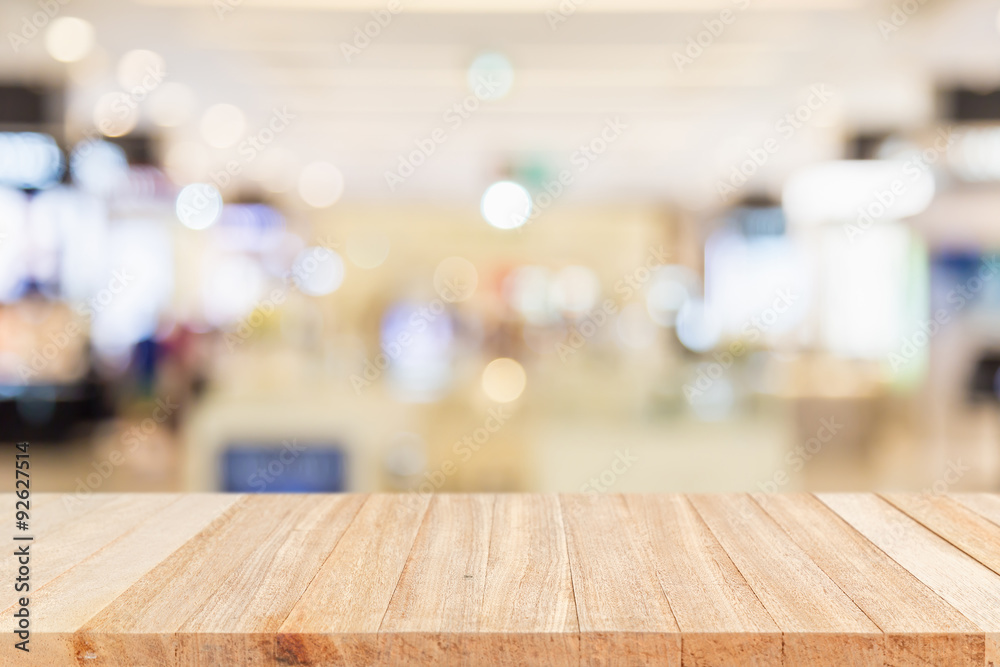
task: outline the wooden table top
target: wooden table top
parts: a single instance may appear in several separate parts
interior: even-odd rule
[[[96,494],[80,501],[54,494],[36,494],[31,501],[30,654],[15,650],[9,627],[18,595],[11,590],[18,565],[10,555],[0,561],[4,628],[0,662],[7,665],[438,665],[1000,665],[1000,494],[634,495],[352,495]]]

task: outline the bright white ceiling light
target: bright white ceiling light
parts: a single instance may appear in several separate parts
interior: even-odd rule
[[[530,194],[523,186],[511,181],[500,181],[488,187],[482,198],[481,205],[481,213],[485,220],[494,227],[501,229],[513,229],[523,226],[527,221],[532,209],[532,200]]]
[[[915,158],[906,161],[858,160],[830,161],[809,166],[792,175],[783,190],[783,206],[788,220],[795,224],[845,223],[860,223],[866,227],[880,220],[893,220],[912,216],[926,209],[933,198],[935,190],[934,178],[929,164]]]
[[[476,57],[468,69],[467,77],[469,89],[479,98],[485,100],[492,100],[499,99],[507,95],[513,83],[514,73],[512,65],[503,54],[492,52],[487,52]]]
[[[196,230],[204,229],[216,222],[222,211],[223,201],[220,193],[213,185],[201,183],[195,183],[187,186],[181,190],[176,201],[176,213],[178,218],[186,227]]]
[[[307,204],[315,208],[323,208],[333,205],[341,196],[344,189],[344,181],[342,173],[333,165],[327,162],[313,162],[305,167],[302,171],[299,180],[299,194]]]
[[[200,124],[200,131],[205,141],[211,146],[217,148],[226,148],[235,144],[244,135],[246,124],[243,112],[234,105],[222,103],[211,106],[204,112]]]
[[[53,20],[45,34],[45,47],[49,54],[56,60],[62,62],[72,62],[79,61],[89,53],[94,44],[94,28],[89,22],[75,17],[61,17]]]

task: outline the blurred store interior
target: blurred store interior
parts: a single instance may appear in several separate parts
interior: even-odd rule
[[[1000,3],[975,0],[576,0],[94,0],[6,0],[0,7],[5,43],[0,48],[0,442],[31,441],[35,491],[588,491],[1000,490]]]

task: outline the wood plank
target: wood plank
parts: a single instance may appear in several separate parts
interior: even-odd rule
[[[814,497],[807,494],[782,495],[770,494],[752,494],[754,498],[788,535],[854,602],[885,634],[885,661],[887,665],[931,667],[942,665],[968,666],[985,664],[985,636],[977,627]]]
[[[39,533],[31,544],[31,585],[36,589],[44,585],[123,534],[128,532],[151,515],[178,499],[174,494],[117,494],[91,500],[78,506],[79,514],[74,514],[74,509],[63,507],[61,503],[46,506],[49,511],[42,510],[39,520]],[[17,564],[13,558],[3,559],[2,576],[8,577],[4,581],[12,581]],[[4,587],[3,601],[6,614],[16,600],[12,587]]]
[[[484,597],[494,499],[491,495],[438,494],[433,497],[380,627],[380,633],[391,635],[386,647],[386,664],[407,664],[415,661],[441,665],[482,664],[492,657],[479,651],[484,647],[470,636],[478,631]]]
[[[827,575],[796,545],[764,510],[746,494],[689,495],[692,503],[783,633],[783,665],[810,665],[825,664],[883,666],[883,636],[881,631]]]
[[[1000,664],[1000,577],[990,570],[880,498],[872,494],[817,494],[818,498],[870,541],[974,623],[987,636],[985,649],[987,664]]]
[[[275,662],[274,636],[356,515],[367,496],[365,495],[307,496],[303,514],[291,518],[290,530],[276,530],[256,547],[253,552],[224,578],[215,594],[180,627],[179,634],[198,634],[199,664],[269,665]]]
[[[414,542],[428,505],[427,497],[401,494],[381,494],[369,496],[333,551],[279,629],[276,648],[279,660],[289,664],[373,665],[382,663],[382,646],[377,634]]]
[[[578,666],[580,661],[578,625],[565,533],[558,496],[551,494],[502,494],[495,501],[478,642],[476,654],[492,656],[492,664],[517,665],[534,664]]]
[[[105,649],[76,631],[142,577],[235,504],[240,496],[217,494],[176,495],[176,501],[149,517],[133,530],[122,535],[36,591],[31,597],[31,609],[34,619],[34,634],[32,640],[32,664],[47,665],[75,664],[76,660],[92,655],[84,664],[99,667],[115,663],[118,645],[111,646],[111,654],[104,653]]]
[[[24,534],[32,537],[31,544],[36,545],[52,533],[70,524],[72,520],[90,511],[94,511],[118,497],[110,494],[93,495],[84,500],[79,508],[60,502],[60,494],[33,494],[29,501],[29,530]],[[13,582],[19,565],[13,558],[2,558],[0,562],[0,581]],[[1,586],[0,591],[0,607],[5,613],[12,608],[19,596],[12,586]],[[17,497],[12,493],[6,493],[4,507],[14,508]],[[36,498],[42,501],[37,503]]]
[[[685,665],[1000,665],[1000,576],[981,562],[994,563],[1000,526],[990,519],[1000,497],[987,495],[924,498],[907,494],[671,496],[438,495],[431,500],[410,495],[328,496],[137,495],[86,499],[78,516],[51,496],[38,506],[45,535],[31,555],[35,589],[31,593],[32,655],[13,654],[13,641],[0,646],[0,664],[111,667],[162,664],[190,667],[220,664],[263,665]]]
[[[680,631],[652,564],[640,530],[622,495],[599,496],[594,495],[561,495],[560,500],[564,521],[581,637],[581,665],[609,666],[628,665],[681,665],[681,638]]]
[[[890,493],[881,495],[886,501],[947,541],[1000,575],[1000,527],[982,516],[953,499],[943,495],[927,494],[909,494]]]
[[[1000,494],[974,493],[961,493],[959,494],[949,494],[949,497],[983,517],[1000,526]]]
[[[626,495],[626,501],[647,543],[651,560],[682,634],[682,661],[684,665],[773,665],[781,663],[782,640],[780,631],[729,557],[688,500],[681,495]]]
[[[187,658],[186,664],[197,664],[197,638],[178,633],[185,621],[218,592],[220,584],[231,571],[252,555],[256,547],[276,530],[289,532],[294,524],[311,509],[317,499],[299,495],[244,496],[223,516],[191,539],[123,593],[82,627],[81,631],[90,634],[100,650],[95,652],[109,655],[118,652],[131,658],[135,664],[172,664],[178,652]],[[121,643],[97,643],[98,638],[115,636]]]

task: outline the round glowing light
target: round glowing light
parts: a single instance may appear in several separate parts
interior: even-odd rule
[[[704,352],[713,348],[719,341],[721,334],[721,326],[717,317],[710,311],[702,300],[692,298],[685,302],[678,313],[676,320],[676,329],[677,337],[684,346],[695,352]]]
[[[128,165],[124,150],[115,144],[101,140],[89,139],[77,144],[70,157],[70,172],[74,183],[87,192],[101,196],[108,196],[127,183]]]
[[[116,73],[119,84],[126,90],[138,88],[143,91],[148,92],[157,87],[165,75],[165,61],[158,53],[143,49],[135,49],[124,54],[118,62]]]
[[[201,183],[196,183],[184,187],[179,194],[176,201],[176,213],[178,218],[185,226],[195,230],[205,229],[215,223],[222,211],[223,203],[222,196],[213,185]]]
[[[508,94],[513,83],[514,73],[512,65],[502,53],[489,52],[478,55],[470,65],[467,75],[468,86],[475,96],[483,100],[493,100],[502,98]]]
[[[324,208],[332,205],[343,195],[344,185],[343,175],[338,168],[327,162],[314,162],[304,167],[300,175],[298,189],[301,197],[308,205],[317,208]]]
[[[164,127],[176,127],[190,119],[193,114],[196,103],[195,93],[186,85],[176,82],[168,82],[159,86],[150,96],[148,110],[150,117],[155,124]]]
[[[339,288],[343,281],[345,273],[344,263],[340,255],[330,249],[319,246],[305,248],[298,254],[292,265],[292,275],[296,284],[302,292],[314,296],[320,296],[332,293]]]
[[[600,294],[600,282],[596,274],[590,269],[584,266],[569,266],[558,272],[552,281],[550,297],[555,307],[565,312],[576,314],[582,314],[595,306]]]
[[[93,26],[87,21],[73,17],[62,17],[54,19],[45,34],[45,47],[49,54],[56,60],[62,62],[72,62],[79,61],[88,54],[94,45],[95,37]]]
[[[489,363],[483,371],[481,382],[484,393],[492,400],[501,403],[506,403],[516,400],[524,391],[526,384],[526,374],[524,368],[515,360],[508,358],[498,358]]]
[[[191,141],[184,141],[172,145],[167,151],[164,161],[164,167],[167,174],[175,183],[180,184],[201,180],[208,175],[211,159],[207,149],[202,144]]]
[[[100,98],[95,106],[93,117],[94,123],[98,130],[104,135],[110,137],[118,137],[126,135],[136,127],[139,118],[138,105],[128,94],[119,91],[105,94]]]
[[[244,135],[246,124],[243,112],[234,105],[221,103],[211,106],[203,114],[200,124],[200,131],[205,141],[211,146],[217,148],[226,148],[235,144]]]
[[[530,194],[523,186],[511,181],[500,181],[488,187],[482,198],[481,207],[482,216],[491,225],[500,229],[513,229],[523,226],[527,221],[532,209],[532,202]]]
[[[634,303],[624,307],[617,318],[616,327],[620,341],[626,346],[635,349],[647,349],[654,344],[656,337],[656,329],[642,305]]]
[[[351,232],[346,241],[346,253],[351,262],[362,269],[373,269],[381,265],[388,256],[390,248],[389,239],[380,230],[362,229]]]
[[[449,303],[461,302],[470,298],[474,293],[478,284],[478,273],[474,265],[467,259],[458,256],[448,258],[440,262],[436,267],[433,279],[435,290],[442,299]]]

